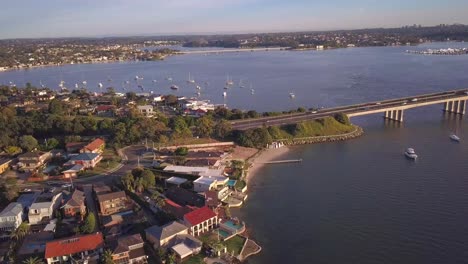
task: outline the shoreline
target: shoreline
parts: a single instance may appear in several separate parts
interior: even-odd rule
[[[288,146],[282,146],[284,147],[273,149],[265,149],[261,150],[258,152],[253,156],[246,161],[251,164],[250,165],[247,171],[245,178],[246,183],[249,184],[250,180],[256,175],[261,168],[269,164],[264,164],[267,162],[273,161],[285,155],[290,152],[291,148]]]
[[[280,141],[284,143],[285,145],[279,148],[268,149],[264,149],[260,150],[253,156],[246,160],[250,165],[247,170],[245,178],[246,183],[249,184],[250,180],[257,174],[259,170],[265,166],[267,162],[270,162],[280,158],[290,152],[291,146],[298,145],[311,145],[321,143],[329,143],[341,141],[345,141],[353,139],[362,136],[364,133],[363,129],[359,126],[353,125],[355,128],[354,130],[348,133],[343,134],[326,136],[322,136],[303,138],[298,138],[287,141],[286,140]]]

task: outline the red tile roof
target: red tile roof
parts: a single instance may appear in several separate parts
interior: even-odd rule
[[[216,216],[216,213],[212,211],[212,210],[205,206],[205,207],[200,208],[188,213],[184,215],[184,219],[188,222],[193,226],[199,224],[212,218]]]
[[[98,233],[87,235],[79,236],[51,241],[46,243],[45,255],[45,259],[67,255],[72,255],[81,252],[89,250],[95,250],[104,247],[104,242],[102,234],[98,232]]]
[[[98,138],[96,139],[84,147],[83,149],[87,150],[92,151],[99,149],[105,142],[103,139]]]

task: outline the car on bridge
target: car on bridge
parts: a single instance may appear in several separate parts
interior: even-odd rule
[[[417,98],[413,98],[412,100],[411,98],[411,102],[415,102],[419,100]]]

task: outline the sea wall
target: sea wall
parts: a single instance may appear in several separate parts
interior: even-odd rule
[[[286,145],[297,145],[312,144],[319,143],[332,142],[343,141],[356,138],[361,136],[365,133],[361,127],[353,125],[355,129],[351,132],[344,134],[335,135],[323,136],[310,137],[298,138],[279,140],[277,140],[282,142]]]

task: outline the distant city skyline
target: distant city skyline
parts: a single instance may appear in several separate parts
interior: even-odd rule
[[[144,0],[129,1],[125,0],[81,0],[77,1],[51,0],[16,0],[1,4],[0,17],[0,38],[85,37],[151,35],[192,34],[238,33],[350,29],[384,27],[400,27],[406,25],[420,24],[425,26],[457,23],[468,24],[468,2],[464,0],[448,0],[444,1],[426,0],[414,0],[409,3],[403,0],[388,1],[366,0],[347,1],[343,0],[318,1],[312,0]]]

